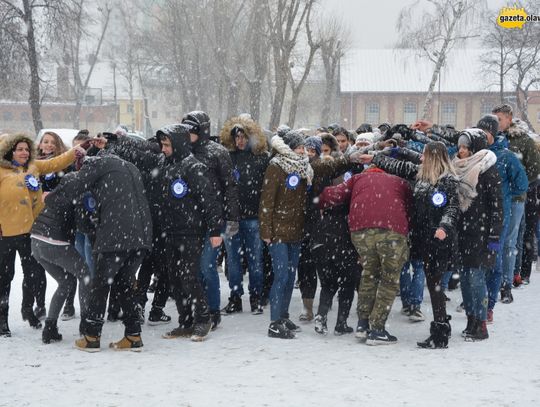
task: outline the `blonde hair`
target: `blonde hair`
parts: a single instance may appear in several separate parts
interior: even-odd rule
[[[55,148],[54,156],[57,156],[67,151],[67,149],[65,145],[59,135],[54,132],[45,132],[42,137],[38,146],[38,152],[41,156],[43,153],[40,147],[40,146],[44,139],[47,135],[51,136],[54,140]]]
[[[423,154],[423,162],[417,174],[417,180],[428,182],[432,185],[436,185],[441,177],[445,175],[456,175],[454,168],[449,158],[446,146],[440,142],[430,142],[425,146]]]

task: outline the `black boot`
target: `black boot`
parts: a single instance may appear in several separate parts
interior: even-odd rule
[[[46,308],[45,306],[39,307],[41,306],[36,306],[34,309],[34,315],[41,321],[45,319],[46,317],[47,311],[46,313]]]
[[[260,302],[260,297],[257,295],[250,295],[250,305],[251,311],[253,315],[259,315],[263,313],[263,308]]]
[[[30,326],[36,329],[41,329],[42,325],[40,321],[35,315],[32,309],[32,307],[26,307],[21,309],[22,317],[23,321],[28,321]]]
[[[423,348],[447,348],[448,344],[448,340],[450,336],[451,332],[451,328],[448,318],[446,322],[431,322],[430,331],[430,335],[425,341],[417,343],[418,347]]]
[[[471,330],[465,337],[465,341],[478,341],[488,339],[489,335],[487,329],[487,321],[483,321],[473,318],[473,325]]]
[[[231,295],[231,296],[228,303],[222,310],[225,314],[229,314],[242,312],[242,299],[240,296],[236,295]]]
[[[465,337],[472,332],[474,324],[475,319],[474,318],[472,315],[467,315],[467,323],[466,327],[462,332],[462,336]]]
[[[45,321],[45,325],[42,332],[42,340],[44,344],[48,344],[52,342],[62,341],[62,335],[58,331],[57,320],[47,319]]]
[[[212,331],[216,330],[218,326],[221,322],[221,315],[220,311],[212,311],[211,313],[210,311],[211,329]]]
[[[7,314],[5,315],[0,316],[0,337],[11,337],[11,332],[9,328],[8,323]]]

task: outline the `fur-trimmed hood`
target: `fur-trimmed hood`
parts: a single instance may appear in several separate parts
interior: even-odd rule
[[[521,137],[528,136],[528,132],[525,129],[514,122],[513,121],[507,131],[508,137],[509,138],[516,138]]]
[[[231,132],[235,126],[242,128],[244,132],[249,138],[249,147],[252,153],[256,155],[264,154],[268,152],[268,144],[267,139],[262,129],[258,123],[251,119],[244,117],[234,117],[226,121],[220,133],[220,141],[223,146],[227,148],[229,152],[236,151],[236,148],[234,138]]]
[[[12,161],[5,158],[5,157],[13,148],[16,144],[20,142],[25,142],[29,144],[30,150],[30,156],[28,162],[26,166],[30,165],[37,157],[38,153],[34,141],[28,135],[21,133],[14,134],[5,136],[0,139],[0,167],[5,168],[13,168]]]

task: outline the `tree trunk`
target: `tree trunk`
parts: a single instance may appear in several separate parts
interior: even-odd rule
[[[287,124],[290,128],[294,128],[295,123],[298,104],[299,97],[301,92],[301,88],[297,88],[292,92],[291,103],[289,110],[289,115]]]
[[[272,105],[271,110],[271,116],[269,126],[270,130],[278,127],[280,123],[281,118],[281,114],[284,102],[286,92],[287,82],[287,77],[286,70],[289,70],[288,66],[283,66],[284,64],[280,61],[276,61],[274,65],[275,65],[275,84],[276,86]],[[273,52],[280,52],[278,49]]]
[[[39,71],[38,60],[36,48],[33,18],[33,11],[29,0],[23,0],[24,14],[24,18],[27,28],[27,33],[26,38],[28,46],[28,55],[31,77],[29,96],[29,102],[32,114],[32,118],[36,134],[43,128],[43,124],[40,111],[41,105]]]
[[[262,82],[256,79],[256,80],[249,83],[249,87],[250,93],[249,98],[250,102],[249,103],[250,113],[254,121],[260,121],[260,105],[262,90]]]
[[[227,106],[227,119],[238,115],[239,95],[240,91],[238,82],[234,80],[229,84],[229,92]]]

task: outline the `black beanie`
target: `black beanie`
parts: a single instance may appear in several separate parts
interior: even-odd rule
[[[477,124],[476,127],[480,129],[489,132],[495,138],[498,132],[499,123],[498,118],[496,115],[491,114],[487,114],[482,117]]]

